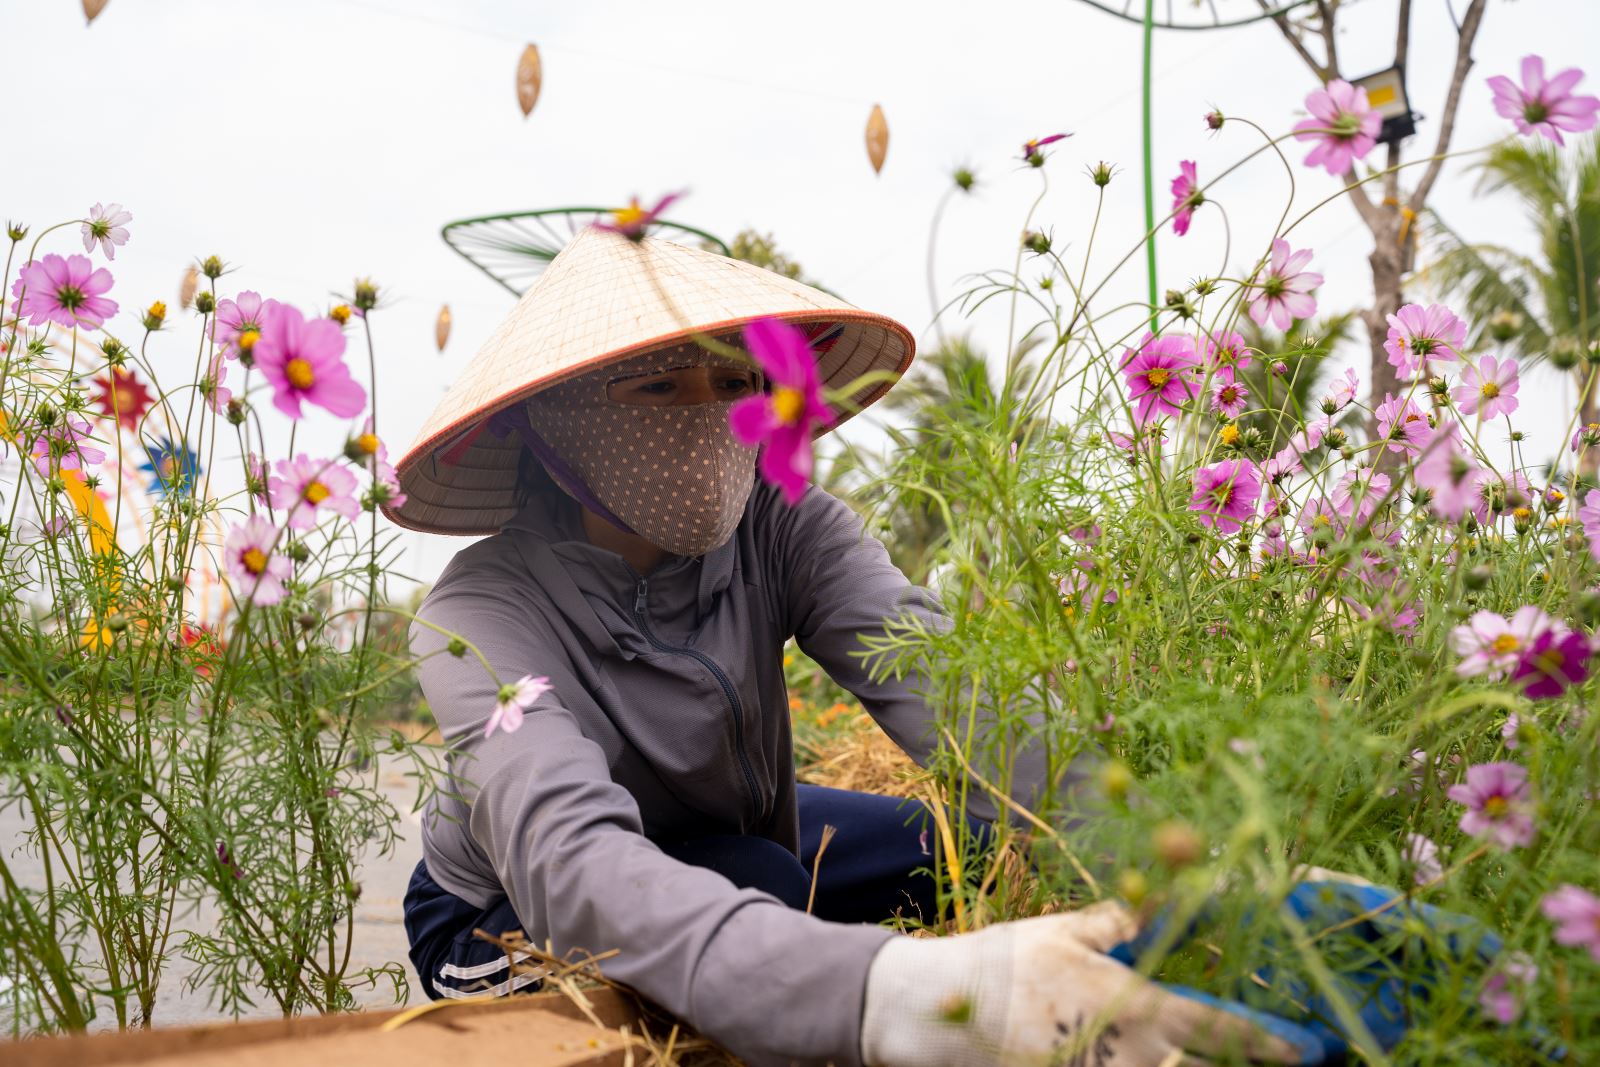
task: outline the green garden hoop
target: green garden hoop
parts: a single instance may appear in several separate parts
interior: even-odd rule
[[[515,296],[521,296],[544,269],[582,229],[617,209],[604,207],[566,207],[489,215],[453,221],[443,226],[440,236],[452,249]],[[670,240],[692,237],[726,256],[732,252],[720,238],[692,226],[663,220],[652,223],[652,231]]]

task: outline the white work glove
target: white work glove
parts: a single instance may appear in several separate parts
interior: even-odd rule
[[[1059,1063],[1085,1067],[1166,1067],[1207,1063],[1184,1053],[1214,1054],[1243,1051],[1257,1061],[1301,1063],[1297,1047],[1260,1029],[1239,1016],[1166,991],[1103,953],[1138,933],[1137,923],[1124,908],[1108,902],[1077,911],[996,925],[972,934],[923,939],[899,936],[885,943],[872,961],[867,979],[861,1049],[866,1067],[1039,1067]]]

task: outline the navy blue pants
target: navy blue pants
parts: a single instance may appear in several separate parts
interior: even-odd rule
[[[877,923],[899,914],[932,922],[937,916],[935,879],[918,869],[933,868],[936,836],[919,804],[895,798],[802,784],[797,788],[802,850],[798,858],[781,845],[763,838],[733,835],[713,835],[684,839],[652,839],[656,845],[679,861],[718,872],[740,887],[766,891],[793,908],[804,910],[811,890],[811,872],[825,824],[837,828],[819,868],[813,913],[826,920],[850,923]],[[403,906],[412,962],[430,999],[487,993],[504,994],[536,984],[533,974],[510,975],[506,953],[472,934],[474,927],[497,933],[523,928],[504,896],[481,909],[439,887],[420,862],[414,872]],[[985,838],[989,827],[973,819],[973,830]]]

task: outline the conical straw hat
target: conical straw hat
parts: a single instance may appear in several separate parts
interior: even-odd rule
[[[637,355],[679,343],[692,331],[723,335],[765,316],[801,325],[842,327],[817,360],[825,387],[838,388],[868,371],[905,372],[915,347],[909,330],[890,318],[861,310],[836,297],[757,266],[661,240],[634,240],[592,228],[583,231],[556,257],[454,383],[395,467],[406,503],[382,508],[400,526],[425,532],[476,535],[495,532],[515,514],[520,436],[488,421],[499,412],[562,380]],[[851,401],[862,409],[882,396],[893,382],[879,382],[858,391]],[[835,427],[851,413],[842,410]]]

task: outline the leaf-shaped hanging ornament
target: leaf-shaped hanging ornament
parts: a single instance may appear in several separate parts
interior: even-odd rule
[[[92,23],[97,16],[101,13],[107,4],[109,0],[82,0],[82,6],[87,22]]]
[[[194,265],[190,265],[186,270],[180,285],[179,298],[180,305],[185,309],[192,307],[198,289],[199,279],[199,271]]]
[[[869,116],[866,128],[866,143],[869,159],[876,174],[881,172],[887,153],[889,134],[887,123],[881,106],[875,103]]]
[[[525,48],[518,61],[516,79],[516,89],[519,105],[525,117],[529,115],[535,106],[542,86],[542,64],[537,46],[530,43]]]
[[[442,352],[446,346],[451,329],[452,317],[448,304],[443,304],[438,313],[435,326],[435,339],[438,350]]]

